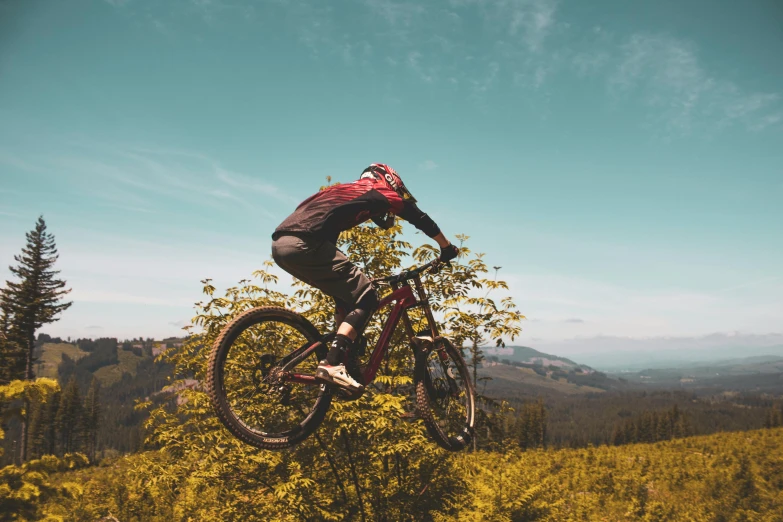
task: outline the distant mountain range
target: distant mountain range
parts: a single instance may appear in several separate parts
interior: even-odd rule
[[[776,356],[783,357],[783,334],[756,335],[735,333],[715,334],[697,337],[623,338],[619,337],[603,336],[591,338],[581,338],[558,342],[542,343],[540,349],[570,357],[601,371],[636,371],[655,368],[673,368],[685,365],[702,364],[751,357]]]

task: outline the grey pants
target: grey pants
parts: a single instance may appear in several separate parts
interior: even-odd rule
[[[338,310],[342,309],[344,313],[350,312],[356,308],[356,304],[368,293],[374,291],[369,279],[330,241],[303,236],[283,235],[272,242],[272,256],[276,263],[289,274],[320,290],[335,299]]]

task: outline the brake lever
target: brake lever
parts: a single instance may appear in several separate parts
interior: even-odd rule
[[[429,273],[431,273],[435,274],[439,272],[443,265],[451,267],[451,265],[450,261],[445,261],[445,262],[437,260],[436,261],[432,266],[429,271]]]

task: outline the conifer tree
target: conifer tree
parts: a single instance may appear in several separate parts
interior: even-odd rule
[[[57,320],[57,315],[71,306],[72,302],[62,302],[62,297],[71,291],[65,289],[66,282],[57,278],[59,271],[52,268],[59,257],[53,235],[47,232],[45,220],[40,216],[33,231],[26,233],[27,243],[20,255],[13,256],[18,265],[8,267],[18,281],[7,281],[2,293],[3,320],[7,329],[0,347],[4,351],[3,360],[8,380],[19,379],[33,380],[33,364],[36,330],[42,326]],[[27,436],[28,427],[25,421],[21,428],[21,460],[26,461]]]
[[[71,306],[72,302],[61,302],[62,297],[71,291],[65,289],[66,282],[57,278],[59,271],[52,268],[59,257],[53,235],[47,232],[45,221],[41,215],[34,230],[26,234],[27,244],[22,250],[22,254],[13,256],[18,265],[8,267],[18,281],[7,281],[2,300],[4,321],[8,324],[9,335],[22,344],[26,352],[25,370],[20,374],[10,375],[12,379],[22,378],[30,381],[33,377],[33,354],[36,330],[43,325],[58,320],[57,315]]]
[[[61,395],[55,421],[57,429],[57,437],[61,454],[70,453],[76,450],[80,441],[80,431],[79,427],[81,418],[82,406],[78,385],[75,374],[71,376]]]
[[[94,377],[86,397],[82,419],[85,450],[90,460],[95,460],[98,427],[100,422],[101,409],[99,396],[100,386],[99,380]]]
[[[0,385],[10,383],[13,379],[23,375],[25,366],[25,352],[23,347],[18,338],[18,331],[11,329],[12,321],[11,304],[6,293],[5,289],[0,289]]]
[[[61,400],[61,393],[58,389],[50,398],[46,406],[44,414],[44,454],[56,454],[57,450],[57,413],[59,409],[59,405]]]
[[[47,408],[48,404],[43,397],[38,397],[34,400],[30,401],[30,419],[28,435],[28,448],[27,452],[31,459],[37,458],[45,454],[46,444],[45,436],[46,428],[45,424]]]

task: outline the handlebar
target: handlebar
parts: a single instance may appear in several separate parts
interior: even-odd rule
[[[432,261],[422,266],[405,271],[398,274],[372,280],[372,283],[381,284],[387,284],[391,285],[403,282],[409,280],[430,269],[437,270],[439,266],[443,263],[437,258]]]

